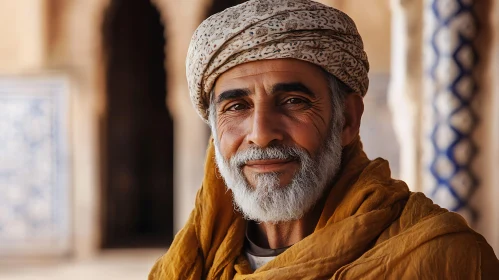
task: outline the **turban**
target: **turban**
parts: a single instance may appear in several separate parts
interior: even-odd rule
[[[208,117],[207,109],[210,102],[210,93],[217,78],[223,73],[233,67],[247,62],[270,59],[293,58],[309,62],[321,67],[358,93],[364,96],[367,91],[369,82],[368,77],[369,66],[367,56],[363,48],[363,42],[352,19],[344,13],[331,7],[310,0],[251,0],[242,4],[229,8],[206,19],[197,29],[192,37],[187,56],[186,65],[187,78],[191,99],[199,115],[206,121]]]

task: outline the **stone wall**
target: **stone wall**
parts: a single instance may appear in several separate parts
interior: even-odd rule
[[[0,44],[0,75],[29,75],[56,74],[66,76],[70,86],[70,140],[72,183],[70,187],[72,191],[72,254],[79,257],[92,256],[100,247],[101,226],[100,222],[101,190],[103,182],[103,164],[100,126],[106,115],[103,56],[102,51],[102,23],[105,10],[110,0],[19,0],[0,2],[0,38],[4,38]],[[420,53],[420,26],[421,1],[355,0],[320,0],[344,11],[354,19],[362,36],[371,64],[372,95],[366,97],[367,110],[365,115],[375,119],[386,128],[391,128],[391,117],[385,104],[388,78],[391,68],[393,76],[390,87],[392,94],[391,99],[398,136],[389,136],[401,144],[400,174],[403,179],[407,179],[413,189],[419,189],[418,174],[416,168],[420,156],[416,143],[406,140],[420,133],[414,127],[420,126],[410,122],[421,117],[413,98],[420,92],[421,78],[420,66],[412,63],[423,60]],[[174,118],[175,156],[175,230],[181,229],[192,208],[196,192],[201,183],[208,132],[206,125],[198,118],[189,100],[185,75],[185,58],[189,42],[193,32],[204,16],[211,0],[154,0],[166,24],[165,35],[168,39],[166,68],[168,75],[168,98],[166,102]],[[486,132],[481,150],[488,153],[479,168],[484,170],[481,191],[475,196],[476,204],[483,201],[487,207],[477,227],[498,250],[499,244],[498,205],[491,199],[499,196],[497,185],[499,178],[494,169],[499,163],[499,132],[499,113],[492,109],[499,107],[498,83],[491,83],[483,88],[489,91],[482,100],[482,104],[488,104],[487,118],[482,127]],[[499,47],[499,16],[492,16],[493,28],[490,32],[496,35],[490,55],[492,61],[483,75],[491,80],[499,73]],[[385,143],[386,132],[375,136],[365,136],[366,148],[372,150],[372,155],[391,158],[392,165],[397,165],[396,145],[389,145],[394,149],[383,151],[377,148]],[[405,11],[410,20],[402,26],[394,11]],[[408,9],[407,3],[420,4]],[[499,5],[495,5],[495,14],[499,14]],[[403,127],[409,127],[409,133],[402,131]],[[400,117],[405,111],[413,114]],[[383,115],[376,114],[376,110],[383,111]]]
[[[34,71],[44,66],[47,46],[46,41],[46,30],[47,26],[45,9],[46,7],[46,1],[18,0],[20,1],[3,1],[0,4],[0,11],[1,15],[0,22],[0,37],[3,41],[0,45],[0,73],[16,73]]]

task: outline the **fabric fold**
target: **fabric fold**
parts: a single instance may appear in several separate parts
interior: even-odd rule
[[[407,269],[414,266],[412,273],[432,273],[436,270],[444,277],[468,275],[473,279],[472,271],[480,271],[480,254],[487,254],[489,263],[494,265],[493,252],[480,235],[471,230],[460,216],[439,207],[421,193],[411,193],[403,182],[391,178],[388,163],[380,159],[370,161],[363,152],[361,143],[358,137],[352,144],[344,148],[342,175],[331,187],[324,209],[314,232],[256,271],[252,271],[242,251],[246,223],[238,212],[233,209],[232,198],[217,170],[214,159],[214,147],[211,141],[208,150],[203,185],[198,192],[195,208],[183,230],[178,233],[170,249],[153,267],[149,279],[314,279],[318,278],[351,279],[366,277],[381,278],[390,270],[390,275],[398,275],[402,278],[409,276]],[[451,267],[457,271],[435,267],[424,268],[429,265],[424,258],[434,256],[436,265],[448,259],[446,253],[471,261],[467,268]]]

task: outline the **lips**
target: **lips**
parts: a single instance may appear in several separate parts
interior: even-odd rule
[[[288,165],[296,162],[296,160],[294,159],[269,159],[265,160],[258,160],[248,161],[244,166],[252,169],[259,172],[272,172],[276,171],[281,170],[287,166]]]

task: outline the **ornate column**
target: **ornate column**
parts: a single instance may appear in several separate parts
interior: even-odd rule
[[[480,119],[480,111],[474,107],[479,88],[476,74],[479,58],[475,44],[479,28],[477,16],[475,12],[475,1],[469,0],[425,0],[424,17],[425,26],[423,43],[424,75],[423,127],[423,169],[423,191],[432,198],[434,202],[452,211],[457,211],[471,223],[477,220],[478,214],[477,210],[470,204],[470,200],[479,186],[480,182],[473,168],[478,152],[476,141],[473,137]]]

